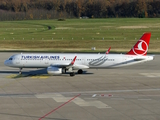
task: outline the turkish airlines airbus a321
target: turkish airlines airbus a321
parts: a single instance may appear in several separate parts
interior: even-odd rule
[[[148,61],[153,60],[154,56],[148,56],[147,54],[151,33],[144,33],[143,35],[128,53],[124,54],[108,54],[110,49],[104,54],[89,54],[59,53],[49,53],[51,54],[45,53],[47,54],[41,53],[34,53],[22,54],[24,53],[14,55],[4,62],[5,65],[11,67],[19,68],[20,69],[19,73],[21,74],[22,67],[23,68],[47,68],[47,70],[48,74],[57,75],[66,73],[66,71],[70,73],[70,77],[75,75],[74,70],[78,70],[78,74],[82,74],[84,69],[93,68],[98,68],[117,67],[131,65]]]

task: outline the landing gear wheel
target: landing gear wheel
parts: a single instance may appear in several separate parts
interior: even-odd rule
[[[82,74],[83,72],[82,68],[81,70],[80,68],[78,71],[78,74]]]
[[[70,74],[71,77],[75,76],[75,73],[73,72],[71,73]]]
[[[62,68],[62,74],[65,74],[66,73],[66,69],[64,68]]]

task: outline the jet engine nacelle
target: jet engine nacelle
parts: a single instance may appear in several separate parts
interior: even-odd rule
[[[47,69],[47,73],[53,75],[57,75],[62,74],[62,68],[55,67],[51,66],[50,65]]]

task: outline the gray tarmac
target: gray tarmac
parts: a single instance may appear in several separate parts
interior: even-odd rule
[[[22,76],[18,76],[18,69],[4,66],[4,60],[10,57],[13,53],[0,53],[0,119],[3,120],[160,120],[160,55],[156,55],[154,60],[144,63],[139,64],[132,66],[110,69],[88,69],[84,74],[71,77],[67,74],[60,76],[51,76],[47,75],[45,69],[22,69]]]

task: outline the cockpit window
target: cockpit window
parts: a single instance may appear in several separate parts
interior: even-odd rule
[[[9,60],[13,60],[13,58],[9,58]]]

